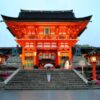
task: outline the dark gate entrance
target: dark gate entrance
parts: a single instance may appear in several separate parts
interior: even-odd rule
[[[56,60],[57,56],[57,51],[55,50],[38,50],[37,61],[37,63],[40,68],[44,68],[44,65],[48,63],[53,64],[55,67],[57,63],[57,58]]]

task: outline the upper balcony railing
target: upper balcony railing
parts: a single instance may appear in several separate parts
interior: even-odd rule
[[[25,35],[19,38],[20,39],[28,39],[41,40],[49,40],[47,39],[52,40],[56,40],[60,39],[64,40],[69,39],[76,39],[72,36],[65,35],[61,34],[58,34],[60,35]]]

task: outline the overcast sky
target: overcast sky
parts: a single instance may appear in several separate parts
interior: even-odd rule
[[[93,21],[89,23],[86,30],[83,33],[80,37],[79,40],[78,44],[88,44],[94,46],[99,46],[100,48],[100,9],[99,11],[100,7],[100,0],[0,0],[0,14],[2,14],[8,16],[17,17],[20,10],[20,9],[31,10],[72,10],[72,8],[74,12],[76,17],[84,17],[89,15],[93,15],[92,19],[90,20]],[[0,23],[0,47],[9,47],[16,46],[16,43],[14,39],[15,39],[6,28],[6,27],[5,23]],[[2,20],[1,16],[0,15],[0,20]]]

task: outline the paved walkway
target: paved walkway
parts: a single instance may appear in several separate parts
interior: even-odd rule
[[[100,100],[100,90],[33,90],[35,91],[31,90],[16,90],[18,91],[14,90],[7,90],[9,91],[5,90],[1,90],[3,91],[0,91],[0,100]]]

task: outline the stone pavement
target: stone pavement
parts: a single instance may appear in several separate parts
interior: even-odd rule
[[[0,91],[0,100],[100,100],[100,90],[16,90],[18,91],[14,90],[4,90]]]

